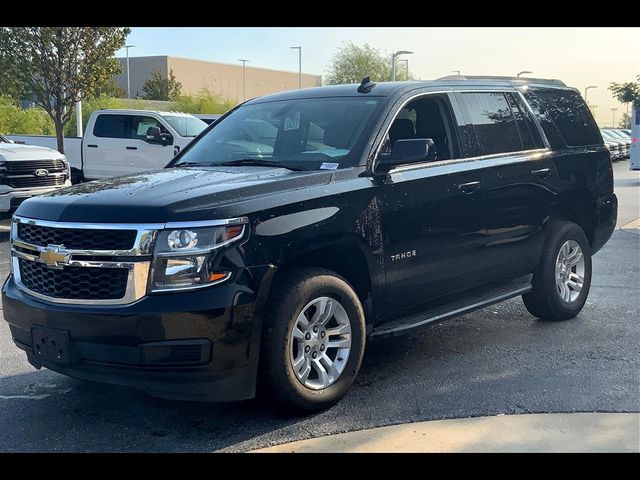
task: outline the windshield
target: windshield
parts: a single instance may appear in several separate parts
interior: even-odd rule
[[[162,116],[176,131],[181,137],[195,137],[208,126],[204,121],[192,116]]]
[[[625,139],[625,137],[623,134],[616,130],[607,130],[607,133],[609,133],[614,136],[621,139]]]
[[[621,139],[617,138],[608,132],[603,130],[602,129],[601,133],[603,137],[604,138],[616,141]]]
[[[206,165],[230,164],[234,162],[244,162],[248,164],[253,160],[291,166],[297,165],[299,169],[334,169],[352,166],[358,158],[363,147],[362,134],[378,103],[377,98],[343,97],[275,101],[242,106],[217,123],[208,133],[191,146],[174,166],[187,164]]]

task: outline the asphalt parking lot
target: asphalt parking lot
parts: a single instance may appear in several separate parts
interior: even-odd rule
[[[326,412],[302,418],[282,418],[254,401],[225,404],[189,403],[156,399],[136,390],[78,381],[45,369],[37,371],[29,365],[23,352],[14,347],[7,324],[0,320],[0,451],[66,451],[79,452],[100,451],[185,452],[244,451],[277,443],[335,433],[415,421],[486,415],[553,412],[639,412],[640,404],[640,229],[634,226],[640,214],[640,172],[628,172],[628,160],[615,163],[616,192],[620,200],[618,228],[607,245],[594,258],[593,288],[583,312],[575,320],[559,323],[541,323],[528,314],[519,298],[401,337],[369,343],[358,381],[344,400]],[[0,244],[0,275],[4,278],[8,272],[8,243],[3,240]]]

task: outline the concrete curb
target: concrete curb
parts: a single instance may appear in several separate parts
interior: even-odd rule
[[[450,452],[640,452],[640,413],[570,413],[566,414],[533,414],[440,420],[390,426],[311,439],[255,450],[260,453],[383,453],[416,452],[423,453]]]

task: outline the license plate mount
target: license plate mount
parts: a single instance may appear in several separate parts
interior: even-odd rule
[[[37,326],[32,328],[32,338],[33,352],[35,357],[45,361],[60,363],[69,363],[71,359],[69,349],[70,344],[68,331]]]

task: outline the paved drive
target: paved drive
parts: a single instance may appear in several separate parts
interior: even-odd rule
[[[520,298],[397,338],[370,342],[358,381],[344,400],[324,413],[303,418],[282,418],[253,401],[223,405],[175,402],[151,398],[136,390],[77,381],[47,370],[36,371],[27,362],[24,354],[13,345],[6,322],[0,320],[0,451],[244,451],[290,441],[379,426],[436,419],[547,412],[640,412],[640,229],[617,230],[610,241],[594,259],[594,281],[588,303],[578,318],[562,323],[545,323],[534,320],[526,311]],[[619,227],[640,216],[640,173],[625,172],[629,162],[616,163],[616,190],[622,201]],[[0,243],[0,274],[3,278],[8,272],[7,241]]]

